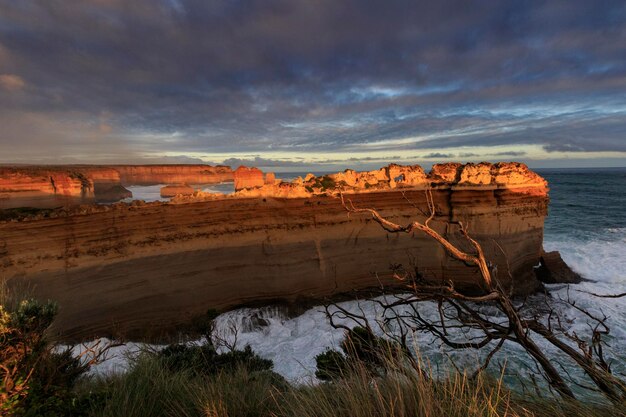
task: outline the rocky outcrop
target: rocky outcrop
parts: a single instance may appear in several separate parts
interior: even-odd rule
[[[132,193],[124,186],[166,184],[173,185],[182,183],[193,184],[209,184],[233,181],[233,174],[230,167],[201,165],[141,165],[95,166],[73,165],[75,166],[22,166],[0,167],[0,209],[24,207],[49,208],[94,203],[111,203],[132,197]]]
[[[269,172],[265,174],[265,184],[272,184],[276,183],[276,177],[274,173],[273,172]]]
[[[132,192],[125,188],[122,184],[119,172],[112,168],[102,167],[84,167],[82,168],[78,168],[82,174],[93,182],[94,186],[94,195],[96,203],[109,203],[132,197]]]
[[[262,171],[256,168],[251,168],[244,166],[239,166],[234,172],[234,186],[236,191],[255,188],[261,187],[266,184]],[[273,181],[271,184],[268,183],[268,185],[273,185]]]
[[[180,195],[185,196],[192,195],[195,191],[194,189],[186,184],[180,184],[178,185],[169,185],[161,188],[160,193],[161,197],[166,198],[171,198]]]
[[[0,223],[0,276],[20,285],[28,285],[39,298],[57,300],[61,306],[55,329],[63,332],[67,339],[122,334],[132,337],[163,334],[211,308],[222,310],[245,304],[283,300],[294,302],[303,298],[318,299],[341,292],[394,283],[389,265],[400,265],[419,274],[428,281],[453,280],[459,289],[475,288],[479,279],[479,271],[447,256],[443,249],[423,234],[403,235],[386,233],[366,215],[347,214],[335,194],[341,188],[356,207],[374,207],[395,222],[406,224],[427,210],[425,189],[431,189],[437,213],[430,224],[462,249],[472,249],[458,231],[457,221],[462,221],[496,267],[498,280],[507,287],[512,285],[517,293],[528,293],[539,287],[533,268],[540,261],[544,223],[548,203],[546,182],[521,164],[467,165],[437,168],[428,176],[418,166],[406,167],[394,165],[366,173],[346,172],[319,177],[312,175],[287,183],[280,181],[242,190],[232,196],[196,193],[192,196],[173,198],[174,203],[122,203],[65,210]]]
[[[415,188],[423,189],[430,188],[449,188],[470,189],[477,186],[481,189],[494,188],[504,188],[508,189],[519,188],[521,192],[547,195],[547,182],[522,163],[502,163],[492,164],[488,163],[472,164],[447,163],[434,165],[428,176],[419,165],[407,166],[392,164],[378,170],[359,172],[349,169],[339,173],[320,176],[309,174],[303,179],[299,177],[289,183],[275,180],[262,182],[262,172],[255,168],[240,167],[235,174],[235,196],[256,197],[273,197],[296,198],[309,197],[315,195],[334,195],[340,191],[350,193]]]
[[[0,209],[27,207],[49,208],[94,202],[95,198],[93,181],[86,176],[80,170],[68,169],[58,169],[43,167],[0,167]]]
[[[233,180],[233,172],[230,167],[226,166],[192,165],[119,165],[111,167],[119,172],[122,185],[146,185],[169,184],[179,184],[184,183],[192,185],[209,184],[214,184]]]
[[[577,273],[570,268],[563,260],[559,252],[555,251],[548,252],[542,251],[540,259],[540,265],[535,268],[536,276],[540,281],[549,284],[568,283],[572,283],[574,284],[582,282],[584,279]]]

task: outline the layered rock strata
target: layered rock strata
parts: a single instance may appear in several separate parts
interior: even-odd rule
[[[174,185],[183,183],[190,184],[214,184],[233,180],[233,174],[230,167],[201,165],[130,165],[108,166],[24,166],[0,167],[0,209],[25,207],[44,208],[65,207],[93,203],[109,203],[132,197],[132,193],[124,186],[165,184]]]
[[[20,168],[6,167],[0,167],[0,209],[24,207],[34,207],[47,208],[95,202],[95,195],[94,182],[79,170],[67,169],[54,169],[31,167]]]
[[[120,165],[111,167],[119,172],[122,184],[127,185],[146,185],[169,184],[179,184],[184,183],[192,185],[203,184],[213,184],[230,181],[233,181],[233,172],[230,167],[226,166],[192,165]]]
[[[161,188],[160,193],[161,197],[165,198],[169,198],[174,197],[178,195],[185,196],[192,195],[195,190],[187,184],[179,184],[177,185],[169,185]]]
[[[234,172],[234,186],[236,191],[252,188],[256,188],[264,186],[266,182],[264,178],[263,172],[257,168],[252,168],[244,166],[239,166]],[[271,183],[273,184],[273,180]]]
[[[440,246],[423,234],[388,234],[367,215],[348,215],[336,193],[341,189],[356,207],[373,207],[393,221],[404,224],[427,214],[426,190],[431,190],[436,212],[431,225],[467,251],[472,248],[458,232],[458,221],[466,225],[471,235],[481,243],[498,279],[506,286],[512,285],[518,293],[529,293],[539,286],[532,268],[539,263],[543,237],[543,224],[548,202],[546,181],[520,164],[436,165],[429,176],[418,166],[404,167],[395,164],[366,174],[350,171],[322,177],[308,176],[289,183],[276,181],[238,192],[234,196],[196,195],[179,200],[185,203],[135,203],[53,212],[48,217],[36,216],[0,224],[0,275],[8,279],[11,285],[28,285],[40,298],[57,300],[61,308],[55,327],[68,340],[97,336],[158,336],[213,308],[220,310],[246,304],[283,300],[292,302],[304,298],[316,299],[356,289],[396,284],[389,266],[400,267],[433,281],[452,280],[458,288],[477,288],[479,271],[449,257]]]

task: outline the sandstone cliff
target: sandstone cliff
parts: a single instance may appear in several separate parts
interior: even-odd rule
[[[38,207],[47,208],[86,203],[95,201],[94,182],[78,170],[66,169],[55,169],[32,167],[17,168],[11,167],[0,167],[0,209],[23,207]]]
[[[233,180],[233,173],[230,167],[224,166],[194,165],[120,165],[111,167],[119,172],[122,184],[127,185],[146,185],[169,184],[178,184],[182,183],[191,184],[214,184]]]
[[[234,172],[234,187],[236,191],[251,188],[256,188],[261,187],[266,184],[264,177],[263,172],[256,168],[251,168],[243,166],[239,166]],[[273,184],[273,180],[271,183]]]
[[[186,196],[193,194],[195,190],[191,187],[186,184],[178,184],[176,185],[169,185],[161,188],[160,193],[161,197],[168,198],[174,197],[178,195]]]
[[[248,303],[282,299],[293,302],[301,298],[320,298],[337,293],[392,283],[390,265],[402,265],[433,281],[452,279],[460,289],[475,287],[479,272],[445,255],[444,250],[423,234],[405,235],[387,234],[366,215],[348,215],[334,195],[340,186],[357,207],[373,207],[396,222],[407,223],[426,210],[424,190],[431,187],[437,213],[431,225],[463,248],[470,250],[454,224],[462,220],[474,238],[482,243],[488,258],[497,266],[497,278],[505,285],[513,285],[518,293],[532,292],[538,285],[532,268],[539,263],[548,198],[546,181],[521,164],[436,165],[429,176],[419,167],[391,166],[365,173],[350,171],[322,177],[308,176],[290,183],[276,182],[241,191],[234,196],[201,195],[183,198],[181,204],[140,203],[82,207],[0,223],[0,274],[12,283],[28,284],[39,297],[58,300],[61,308],[55,328],[71,339],[104,335],[144,336],[174,329],[210,308],[225,309]],[[245,197],[257,191],[260,197]]]
[[[75,166],[24,166],[0,167],[0,209],[24,207],[49,208],[94,203],[109,203],[132,197],[132,193],[124,187],[132,185],[177,184],[183,183],[192,184],[210,184],[233,180],[233,174],[230,167],[201,165],[147,165],[91,166],[73,165]]]

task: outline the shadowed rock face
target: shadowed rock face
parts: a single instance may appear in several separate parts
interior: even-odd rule
[[[49,217],[33,216],[18,222],[0,222],[0,275],[10,279],[11,284],[29,284],[40,298],[56,299],[62,308],[55,326],[68,339],[121,334],[132,337],[161,335],[209,309],[225,309],[244,304],[283,300],[293,302],[302,298],[319,299],[334,294],[386,284],[398,284],[391,279],[390,265],[400,265],[432,281],[453,280],[458,288],[475,289],[480,276],[479,271],[447,256],[442,248],[428,237],[418,233],[411,235],[388,234],[366,215],[347,214],[336,195],[339,186],[356,207],[372,207],[395,222],[405,224],[423,215],[427,209],[425,189],[431,189],[437,213],[431,225],[466,251],[472,249],[455,226],[461,220],[468,228],[470,234],[482,244],[487,257],[495,265],[497,278],[506,286],[512,285],[517,293],[527,293],[538,289],[533,267],[539,263],[548,198],[546,181],[521,164],[436,165],[429,176],[419,167],[391,166],[367,173],[345,172],[323,177],[308,176],[290,183],[270,182],[229,196],[196,195],[178,200],[181,204],[149,203],[119,204],[51,213]]]

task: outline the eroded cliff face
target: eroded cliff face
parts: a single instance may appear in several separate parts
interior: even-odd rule
[[[109,203],[132,197],[132,193],[124,186],[164,184],[172,185],[183,184],[210,184],[233,180],[233,173],[229,167],[219,166],[198,165],[84,166],[48,166],[44,167],[30,166],[0,167],[0,209],[25,207],[44,208],[63,207],[94,203]]]
[[[252,168],[244,166],[239,166],[234,172],[234,186],[236,191],[251,188],[256,188],[264,186],[266,182],[262,171],[257,168]],[[273,185],[273,180],[269,182]]]
[[[511,189],[515,188],[527,193],[547,194],[547,182],[524,164],[512,162],[510,163],[495,163],[463,164],[457,163],[435,164],[428,176],[419,165],[407,166],[392,164],[375,171],[358,172],[351,170],[319,177],[309,174],[304,178],[298,178],[288,183],[275,179],[273,174],[267,175],[264,182],[259,170],[254,181],[248,181],[245,186],[236,187],[235,196],[258,197],[276,197],[293,198],[310,197],[316,195],[334,195],[340,190],[344,192],[370,192],[414,188],[455,188],[490,187]],[[199,199],[203,195],[198,193]]]
[[[119,172],[122,184],[127,185],[145,185],[168,184],[180,184],[184,183],[192,185],[201,184],[214,184],[233,180],[233,172],[231,168],[226,166],[192,165],[122,165],[111,167]]]
[[[437,213],[430,224],[460,247],[471,250],[454,223],[462,221],[496,267],[498,280],[524,294],[539,287],[532,268],[539,263],[548,199],[546,181],[521,164],[436,165],[428,176],[418,166],[406,167],[394,165],[366,173],[350,171],[322,177],[308,176],[289,183],[274,180],[231,196],[197,195],[180,199],[181,204],[149,203],[118,204],[54,212],[48,217],[37,216],[0,224],[0,274],[11,282],[30,285],[39,297],[58,300],[61,307],[55,327],[67,340],[106,335],[154,336],[173,329],[210,308],[225,309],[244,304],[268,302],[280,299],[293,302],[305,297],[316,299],[351,290],[397,284],[391,277],[390,265],[401,265],[430,281],[453,280],[458,288],[475,289],[479,280],[479,271],[449,257],[440,246],[423,234],[403,235],[387,233],[367,215],[348,214],[335,194],[341,188],[356,207],[373,207],[396,223],[409,223],[427,210],[425,190],[431,189]]]
[[[54,169],[31,167],[22,168],[0,167],[0,209],[23,207],[34,207],[49,208],[94,202],[95,197],[94,182],[78,170],[66,169]]]

